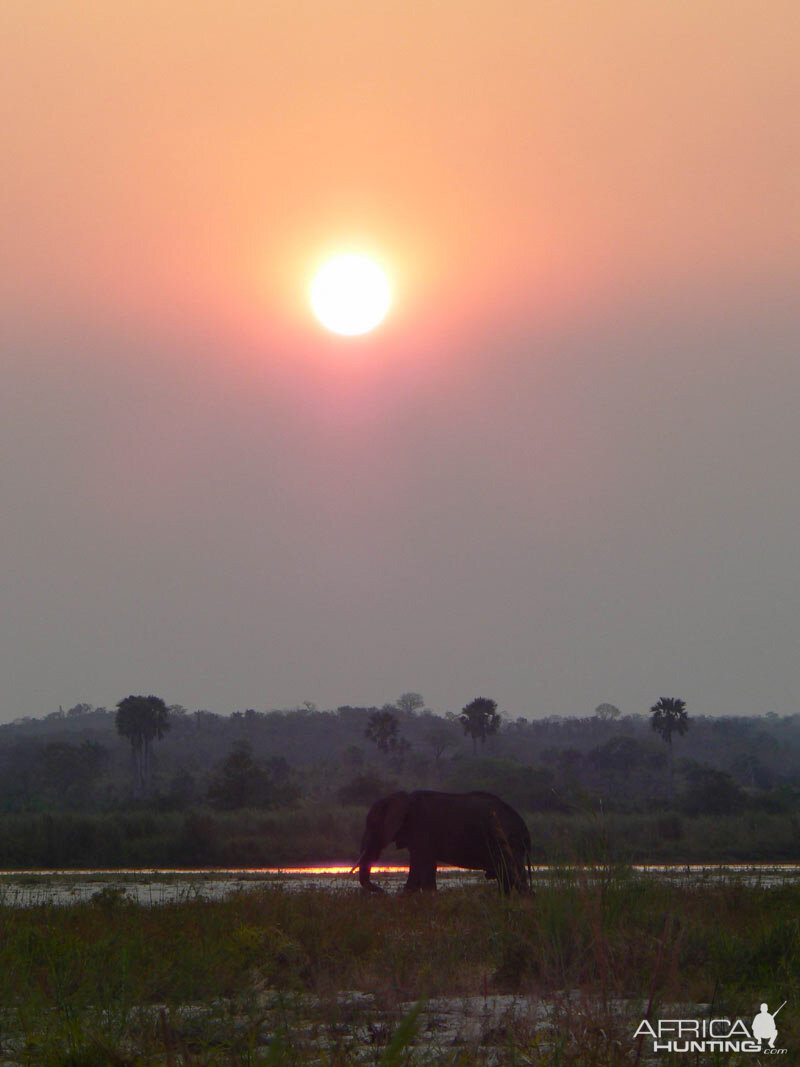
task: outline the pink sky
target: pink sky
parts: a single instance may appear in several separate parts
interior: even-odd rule
[[[78,702],[111,703],[139,690],[222,711],[298,703],[382,702],[415,687],[440,711],[488,694],[511,714],[586,714],[605,699],[637,712],[662,695],[683,696],[693,712],[797,711],[798,548],[798,365],[800,15],[796,3],[438,3],[212,3],[73,0],[69,5],[8,0],[0,7],[0,328],[4,384],[0,422],[7,682],[0,720]],[[367,338],[347,342],[324,334],[306,307],[311,270],[326,252],[353,243],[374,251],[396,280],[396,303],[383,328]]]

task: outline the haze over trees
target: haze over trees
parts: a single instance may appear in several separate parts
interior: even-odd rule
[[[378,797],[399,788],[481,789],[497,793],[547,830],[556,818],[571,824],[613,816],[638,819],[640,855],[676,855],[692,837],[694,820],[747,817],[759,831],[738,827],[732,836],[734,855],[745,859],[748,833],[758,848],[766,848],[769,836],[763,819],[781,819],[781,842],[768,856],[792,859],[800,847],[800,715],[711,718],[695,714],[684,742],[670,746],[688,723],[682,701],[658,701],[660,732],[653,727],[655,713],[529,719],[504,717],[490,698],[476,698],[458,715],[402,706],[314,708],[262,711],[250,708],[226,716],[203,709],[190,711],[156,697],[128,697],[113,711],[87,704],[0,726],[0,864],[40,863],[113,862],[164,863],[267,862],[279,849],[282,860],[318,857],[338,849],[340,859],[359,837],[364,808]],[[234,838],[216,824],[239,813],[250,837],[237,853]],[[153,851],[136,852],[133,824],[154,836]],[[13,820],[38,814],[46,821],[28,825]],[[60,812],[73,821],[61,825],[51,822]],[[589,844],[597,838],[597,826],[584,838]]]

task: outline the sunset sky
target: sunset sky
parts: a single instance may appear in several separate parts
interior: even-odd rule
[[[85,702],[111,706],[130,693],[155,693],[170,703],[224,712],[298,705],[380,704],[414,688],[439,712],[489,695],[508,716],[587,715],[602,701],[642,714],[661,695],[684,698],[690,714],[800,713],[800,62],[800,7],[795,0],[583,0],[438,3],[156,0],[4,0],[0,7],[0,572],[2,584],[0,722]],[[308,308],[309,282],[328,255],[354,250],[374,256],[390,276],[394,303],[383,325],[362,337],[340,338],[323,330]]]

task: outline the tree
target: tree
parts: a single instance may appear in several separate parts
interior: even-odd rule
[[[352,805],[371,805],[382,796],[389,794],[396,789],[396,782],[384,780],[372,773],[368,773],[357,776],[337,790],[337,799],[341,804]]]
[[[392,747],[388,757],[388,763],[392,770],[399,774],[403,771],[406,760],[411,749],[410,743],[404,737],[398,737]]]
[[[580,750],[573,747],[569,747],[558,751],[550,750],[541,754],[543,763],[555,763],[562,778],[568,779],[577,777],[584,764],[584,755]]]
[[[419,693],[410,691],[402,694],[396,701],[396,705],[399,710],[408,716],[411,716],[417,710],[424,708],[425,704],[423,697]]]
[[[681,800],[688,815],[707,814],[720,815],[733,813],[741,809],[745,802],[744,795],[739,787],[728,774],[705,764],[693,764],[686,771],[688,790]]]
[[[43,780],[44,791],[51,796],[57,806],[87,806],[91,788],[102,769],[108,755],[107,749],[97,742],[84,740],[79,746],[64,742],[53,742],[44,746],[40,770]]]
[[[150,770],[152,742],[156,739],[160,740],[170,728],[169,715],[165,702],[161,698],[154,696],[131,695],[118,702],[115,722],[118,733],[129,741],[133,753],[137,796],[144,796]]]
[[[603,721],[608,721],[616,719],[620,716],[620,711],[618,707],[606,702],[598,705],[595,710],[595,716]]]
[[[589,763],[598,768],[625,779],[629,778],[632,770],[643,763],[643,746],[632,737],[624,736],[617,736],[610,739],[602,745],[591,750],[588,754],[587,759]]]
[[[72,718],[90,714],[93,709],[91,704],[82,702],[75,705],[66,712],[67,717]]]
[[[750,752],[745,752],[733,760],[732,771],[745,785],[755,789],[767,790],[773,787],[775,783],[775,774],[770,768],[762,763],[758,756]]]
[[[477,755],[477,742],[485,743],[487,737],[497,732],[501,721],[500,717],[496,710],[497,706],[495,701],[484,697],[480,697],[475,699],[463,708],[462,713],[459,718],[465,734],[472,736],[473,746],[473,752]]]
[[[348,766],[355,774],[363,770],[365,757],[363,748],[356,745],[351,745],[344,751],[343,758]]]
[[[213,807],[222,810],[234,810],[247,807],[264,808],[293,804],[299,796],[299,789],[290,781],[291,769],[284,757],[273,756],[264,764],[254,759],[250,743],[244,739],[234,743],[227,757],[218,765],[209,785],[208,798]]]
[[[447,749],[454,745],[454,735],[452,726],[448,722],[439,720],[433,723],[426,733],[425,740],[432,750],[435,769],[438,778],[441,782],[443,770],[443,758]]]
[[[652,714],[651,726],[669,746],[669,787],[670,801],[674,802],[674,759],[672,737],[675,732],[682,737],[688,730],[690,724],[684,700],[674,698],[660,698],[650,709]]]
[[[398,741],[397,735],[399,723],[394,713],[392,705],[385,705],[381,710],[373,712],[368,718],[364,733],[367,738],[375,744],[381,752],[387,755],[397,747]]]
[[[249,742],[241,741],[233,746],[228,756],[222,763],[217,773],[213,777],[208,790],[208,796],[213,806],[222,810],[233,810],[255,805],[262,799],[265,792],[265,775],[252,758],[252,750]]]

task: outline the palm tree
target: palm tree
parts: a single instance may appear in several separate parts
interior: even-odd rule
[[[392,705],[386,705],[379,711],[375,711],[369,716],[364,732],[366,737],[375,744],[383,754],[388,756],[398,745],[398,728],[399,724]]]
[[[150,765],[151,747],[153,739],[161,739],[170,728],[169,715],[165,702],[161,698],[154,696],[130,695],[117,704],[116,726],[118,733],[130,742],[134,759],[137,795],[144,795]]]
[[[477,755],[477,742],[479,738],[483,745],[488,736],[497,732],[501,721],[500,715],[496,711],[497,706],[496,701],[480,696],[464,707],[459,718],[465,734],[469,734],[473,741],[473,753]]]
[[[650,709],[652,714],[651,726],[669,746],[669,784],[670,802],[674,802],[674,759],[672,741],[672,734],[676,733],[681,736],[688,731],[690,724],[684,700],[675,698],[660,698]]]

